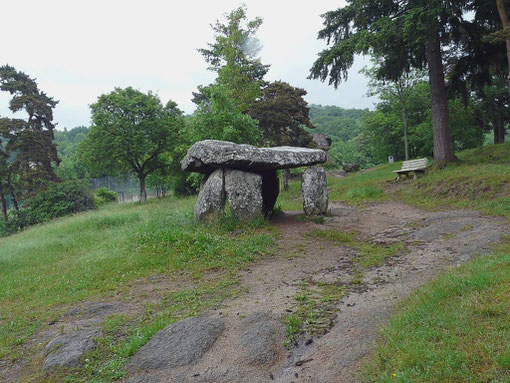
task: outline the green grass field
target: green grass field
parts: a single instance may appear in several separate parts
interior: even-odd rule
[[[128,300],[131,287],[150,275],[165,275],[187,281],[189,286],[166,297],[158,304],[148,305],[141,317],[113,316],[103,324],[105,335],[83,369],[52,376],[53,381],[82,382],[108,382],[122,377],[129,357],[157,331],[173,321],[192,315],[242,292],[238,282],[238,271],[269,251],[277,234],[270,224],[262,221],[251,225],[240,225],[228,216],[213,228],[195,224],[192,217],[194,198],[181,199],[167,198],[140,204],[108,205],[98,210],[64,218],[0,239],[0,359],[26,357],[32,363],[23,346],[49,322],[55,320],[72,305],[84,300],[97,300],[114,296]],[[382,340],[367,373],[368,381],[433,382],[510,382],[510,247],[508,243],[497,248],[491,256],[478,258],[441,276],[402,304],[399,312],[382,333]],[[460,153],[461,162],[441,170],[432,167],[428,174],[416,181],[411,180],[394,183],[394,170],[400,167],[400,163],[384,165],[342,178],[329,177],[330,199],[356,205],[395,199],[427,209],[472,208],[489,214],[510,217],[510,144],[485,147]],[[283,210],[301,210],[299,181],[294,180],[288,193],[282,193],[277,203]],[[37,375],[27,381],[39,381]]]
[[[153,312],[145,318],[129,323],[128,335],[122,344],[117,344],[113,352],[107,348],[98,356],[96,370],[103,370],[104,382],[114,377],[123,369],[117,368],[110,374],[100,362],[107,354],[120,365],[157,330],[182,317],[189,316],[236,291],[237,281],[235,272],[262,254],[273,242],[274,234],[264,221],[249,225],[240,225],[228,216],[218,226],[206,227],[194,223],[192,218],[194,198],[150,200],[146,205],[134,204],[111,204],[99,210],[60,219],[50,223],[30,228],[18,234],[0,239],[0,358],[14,359],[20,356],[23,344],[47,323],[58,318],[71,304],[86,300],[103,299],[114,295],[127,296],[131,285],[136,281],[153,274],[162,274],[190,281],[191,287],[169,297],[171,303],[152,308]],[[200,277],[212,273],[217,277],[206,280]],[[117,326],[126,325],[125,317]],[[98,375],[93,369],[88,373]]]

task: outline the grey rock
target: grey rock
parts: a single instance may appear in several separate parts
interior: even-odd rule
[[[262,181],[262,176],[258,174],[254,173],[237,170],[225,170],[225,189],[231,211],[238,220],[245,222],[252,221],[263,215]]]
[[[250,171],[263,171],[308,166],[323,163],[327,161],[327,154],[322,150],[297,147],[287,147],[259,148],[254,146],[243,144],[236,144],[231,142],[212,140],[204,140],[196,143],[189,149],[187,154],[181,164],[182,171],[209,173],[218,168],[223,168],[238,169]]]
[[[328,135],[321,133],[313,133],[311,134],[313,142],[316,144],[319,149],[325,150],[329,150],[329,149],[332,144],[332,140]]]
[[[283,351],[283,338],[284,330],[281,322],[277,316],[271,313],[263,312],[255,312],[247,317],[244,324],[245,329],[240,338],[239,343],[245,354],[246,363],[253,366],[269,366],[273,364],[277,361],[279,356]]]
[[[204,222],[209,221],[217,217],[223,213],[225,204],[225,200],[224,173],[223,169],[218,169],[208,176],[204,176],[198,197],[195,205],[194,214],[195,220],[199,220]]]
[[[205,352],[212,346],[225,327],[224,321],[220,318],[198,317],[192,317],[170,325],[165,328],[154,335],[151,340],[140,349],[132,358],[129,365],[130,369],[141,369],[145,370],[152,369],[174,368],[191,364],[200,359]]]
[[[302,186],[303,208],[306,215],[326,215],[328,208],[328,194],[326,173],[323,167],[317,166],[306,169],[302,176]]]
[[[342,167],[344,171],[349,173],[350,172],[355,172],[360,170],[360,165],[358,164],[343,164]]]
[[[276,170],[272,171],[268,171],[261,174],[262,178],[262,190],[263,210],[263,214],[266,216],[272,214],[273,210],[279,194],[279,188],[280,182]]]
[[[83,354],[92,350],[95,346],[94,338],[101,337],[102,333],[101,329],[96,327],[86,328],[76,332],[59,336],[50,342],[48,344],[45,349],[47,355],[43,364],[43,370],[47,371],[57,367],[75,367],[80,365]]]

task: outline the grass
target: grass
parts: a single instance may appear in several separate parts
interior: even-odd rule
[[[368,368],[367,380],[373,382],[488,382],[501,383],[510,381],[510,242],[497,248],[493,255],[478,258],[458,268],[448,272],[418,291],[402,305],[401,312],[391,320],[388,327],[384,329],[375,359]]]
[[[367,368],[366,380],[372,382],[510,382],[510,244],[508,241],[495,249],[492,255],[477,258],[458,268],[451,270],[425,286],[402,304],[397,315],[391,320],[382,333],[377,352]],[[400,167],[400,163],[380,166],[365,173],[358,173],[332,182],[329,200],[337,200],[352,204],[362,204],[393,199],[430,210],[461,208],[475,209],[487,214],[510,218],[510,142],[502,145],[491,145],[458,153],[459,163],[449,165],[443,170],[431,166],[427,175],[416,180],[405,180],[395,184],[387,182],[395,178],[391,171]],[[383,252],[365,245],[364,266],[376,265],[387,256]],[[322,233],[320,237],[353,245],[356,239],[333,233]]]
[[[274,235],[264,221],[242,226],[229,216],[215,226],[205,227],[193,222],[192,215],[194,199],[168,199],[152,200],[145,205],[135,204],[109,205],[99,210],[60,219],[50,223],[30,228],[18,234],[0,239],[0,358],[16,359],[24,351],[22,347],[33,334],[45,327],[48,322],[55,320],[71,305],[84,300],[101,299],[112,296],[129,297],[130,286],[138,280],[154,274],[163,274],[191,281],[192,288],[182,292],[182,297],[170,297],[155,309],[156,313],[136,323],[130,323],[130,334],[143,333],[147,335],[137,340],[129,348],[133,350],[140,346],[153,331],[181,317],[192,315],[236,289],[235,272],[264,252],[273,242]],[[205,274],[219,275],[211,286],[200,279]],[[198,301],[183,299],[189,295]]]

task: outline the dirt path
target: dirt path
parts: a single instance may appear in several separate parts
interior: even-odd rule
[[[476,212],[462,210],[434,213],[424,211],[396,202],[389,202],[361,208],[335,203],[331,205],[332,216],[327,218],[324,224],[297,221],[297,213],[287,214],[273,221],[282,233],[274,256],[263,259],[244,272],[241,284],[247,288],[247,294],[210,313],[210,317],[223,318],[225,329],[208,351],[193,364],[175,368],[162,368],[141,371],[135,368],[127,381],[131,383],[140,382],[279,382],[283,383],[314,382],[360,382],[360,365],[373,348],[380,329],[394,311],[396,304],[421,285],[448,268],[466,261],[477,254],[489,252],[491,244],[500,239],[501,234],[509,231],[502,220],[483,216]],[[285,332],[282,323],[274,320],[296,310],[296,296],[304,279],[318,283],[353,278],[352,258],[358,255],[352,248],[305,235],[313,230],[335,230],[341,232],[357,231],[359,238],[382,244],[405,243],[407,250],[405,255],[391,259],[382,266],[365,271],[361,288],[353,291],[338,304],[339,311],[326,335],[302,341],[290,351],[282,346]],[[240,341],[253,332],[258,335],[248,345]],[[257,352],[266,352],[271,357],[261,359]]]

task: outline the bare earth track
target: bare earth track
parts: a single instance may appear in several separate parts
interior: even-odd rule
[[[476,255],[488,252],[492,243],[497,242],[508,229],[500,219],[483,216],[478,212],[460,210],[434,213],[423,211],[398,202],[388,202],[361,208],[335,203],[331,206],[332,216],[323,224],[296,221],[297,212],[284,215],[273,222],[281,232],[281,238],[274,256],[264,258],[243,273],[242,282],[248,293],[208,314],[213,317],[222,317],[225,321],[225,330],[210,349],[194,364],[177,368],[148,371],[133,371],[127,382],[270,382],[293,383],[304,382],[361,382],[360,367],[365,357],[372,351],[380,329],[395,309],[397,303],[442,271],[466,261]],[[365,272],[362,289],[352,292],[339,303],[339,312],[328,333],[289,350],[283,347],[284,329],[281,323],[278,327],[278,333],[271,333],[267,342],[272,342],[271,357],[263,363],[251,364],[246,356],[246,346],[240,343],[243,333],[252,323],[249,318],[258,315],[260,329],[275,326],[274,319],[294,310],[296,302],[294,298],[303,280],[328,281],[350,278],[352,259],[357,254],[348,247],[305,235],[313,229],[347,232],[357,231],[360,237],[380,243],[389,244],[403,242],[408,250],[404,256],[391,259],[382,266]]]

